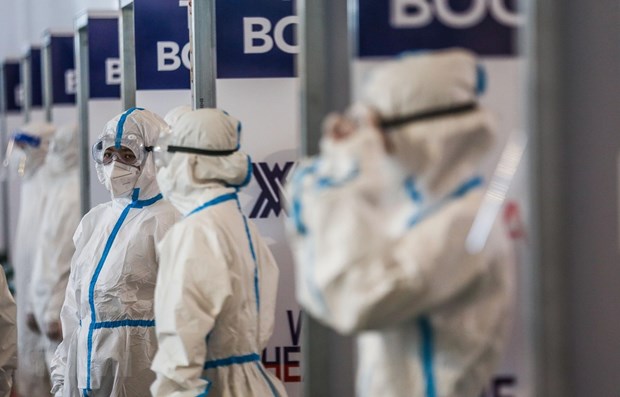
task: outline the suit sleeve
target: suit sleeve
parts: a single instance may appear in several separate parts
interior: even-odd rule
[[[317,162],[300,167],[290,186],[292,220],[289,228],[293,250],[297,265],[297,294],[302,306],[314,316],[342,333],[381,328],[412,319],[458,294],[474,282],[488,265],[487,254],[470,255],[465,250],[465,240],[474,218],[480,197],[477,193],[471,193],[462,199],[451,202],[415,226],[398,234],[390,233],[388,224],[392,216],[389,198],[397,194],[401,187],[392,182],[391,170],[384,163],[386,155],[369,141],[359,141],[360,147],[352,148],[355,172],[345,173],[338,171],[339,164],[329,168],[330,156],[324,156]],[[341,163],[347,153],[340,153],[332,162]]]
[[[58,396],[62,395],[66,374],[67,360],[70,349],[70,345],[74,339],[74,335],[80,324],[80,319],[76,297],[76,290],[80,284],[80,280],[77,279],[77,273],[75,270],[77,254],[78,256],[82,244],[83,226],[81,222],[78,226],[73,239],[76,249],[72,259],[71,270],[68,279],[68,283],[65,291],[63,304],[61,309],[60,316],[62,327],[63,340],[57,348],[51,367],[51,371],[52,393]]]
[[[12,389],[13,374],[17,364],[17,337],[16,314],[16,304],[8,288],[8,286],[3,269],[0,265],[0,397],[9,397]]]

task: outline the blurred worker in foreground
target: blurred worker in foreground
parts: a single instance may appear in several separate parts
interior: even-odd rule
[[[52,367],[53,392],[56,396],[123,397],[135,397],[150,396],[148,387],[156,377],[149,369],[157,348],[154,324],[154,293],[158,264],[155,246],[178,218],[178,212],[162,198],[155,178],[156,170],[151,151],[159,133],[169,128],[160,117],[147,110],[132,108],[110,121],[92,150],[99,179],[111,193],[112,201],[97,206],[84,216],[74,235],[75,250],[64,303],[61,313],[63,340],[56,352]]]
[[[13,135],[10,145],[19,148],[22,155],[19,162],[18,173],[22,178],[21,183],[20,204],[13,256],[13,266],[15,270],[15,292],[17,307],[18,331],[18,369],[16,375],[17,390],[21,396],[42,396],[49,395],[49,375],[45,363],[45,348],[40,336],[40,332],[33,314],[33,308],[30,299],[30,287],[36,252],[40,244],[39,233],[47,196],[50,188],[48,172],[44,163],[48,151],[49,143],[55,132],[55,128],[51,124],[42,122],[29,122]]]
[[[465,241],[484,195],[480,164],[493,146],[494,131],[490,116],[478,103],[477,96],[483,83],[476,59],[468,51],[446,50],[402,58],[379,67],[365,87],[365,100],[346,116],[331,116],[326,122],[320,156],[307,161],[298,168],[288,189],[291,199],[291,240],[297,264],[297,294],[302,306],[313,316],[342,333],[358,333],[358,353],[357,392],[359,396],[406,397],[478,397],[491,377],[501,351],[512,298],[512,249],[503,230],[497,226],[482,252],[470,255],[465,248]]]
[[[248,155],[240,151],[241,122],[217,109],[203,109],[183,114],[173,126],[172,133],[161,136],[155,149],[158,181],[164,195],[186,217],[173,227],[158,247],[161,262],[156,291],[156,313],[159,348],[152,367],[158,378],[150,389],[155,397],[207,395],[211,397],[287,396],[283,384],[261,363],[261,354],[272,334],[279,272],[271,253],[255,227],[242,213],[237,193],[238,188],[245,186],[251,179],[251,162]]]
[[[13,384],[13,374],[17,364],[17,341],[16,304],[9,290],[3,267],[0,265],[0,397],[10,397]]]
[[[28,315],[34,316],[41,334],[41,340],[46,349],[46,363],[49,370],[56,349],[62,338],[60,322],[60,313],[64,300],[71,264],[71,259],[75,250],[72,238],[81,218],[78,158],[77,125],[73,123],[60,127],[51,141],[45,164],[47,175],[46,203],[39,226],[39,246],[36,251],[30,289],[31,308],[33,312]]]

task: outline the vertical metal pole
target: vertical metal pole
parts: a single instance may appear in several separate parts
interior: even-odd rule
[[[300,53],[298,57],[298,69],[301,82],[301,117],[302,121],[301,130],[302,135],[301,148],[303,155],[313,155],[318,153],[322,120],[329,111],[328,107],[327,74],[327,64],[324,56],[327,52],[327,32],[323,24],[327,0],[301,0],[297,2],[300,19]],[[316,394],[305,394],[310,397]]]
[[[31,64],[31,58],[30,51],[28,51],[27,55],[24,56],[21,61],[21,70],[22,92],[23,97],[22,110],[25,124],[26,123],[30,122],[31,117],[32,99],[32,87]]]
[[[573,395],[570,385],[568,348],[570,344],[567,333],[569,328],[567,321],[568,274],[567,217],[565,190],[566,175],[562,149],[566,140],[561,103],[565,83],[562,79],[563,62],[561,57],[563,1],[526,2],[529,26],[525,31],[526,58],[528,63],[527,112],[531,162],[529,178],[530,203],[532,208],[531,221],[531,237],[533,266],[532,283],[535,288],[532,313],[534,319],[535,357],[535,367],[532,372],[536,378],[534,396],[565,397]]]
[[[327,112],[327,98],[326,81],[327,67],[322,56],[325,52],[325,31],[321,25],[316,30],[316,22],[322,20],[325,5],[323,0],[301,0],[297,3],[300,20],[300,53],[298,57],[298,69],[301,82],[301,147],[302,155],[312,155],[317,154],[322,120]],[[303,361],[302,369],[304,382],[303,393],[304,397],[323,396],[330,396],[331,385],[329,381],[330,377],[329,343],[331,331],[317,322],[311,317],[304,314],[302,331]]]
[[[0,153],[2,156],[0,167],[3,167],[2,163],[4,160],[6,146],[7,148],[8,138],[7,110],[6,95],[7,95],[6,88],[4,62],[0,67]],[[9,181],[8,168],[6,169],[0,170],[0,172],[4,173],[5,178],[1,181],[2,187],[1,185],[2,218],[3,244],[7,258],[10,258],[10,241],[9,236],[10,232],[9,211]]]
[[[46,33],[44,37],[42,49],[42,77],[43,101],[45,121],[52,123],[53,119],[52,113],[53,99],[53,86],[52,71],[51,48],[52,37],[50,33]]]
[[[119,4],[121,11],[120,15],[119,28],[120,55],[122,66],[121,95],[122,99],[122,105],[124,110],[135,107],[136,105],[136,91],[137,87],[136,78],[135,32],[134,9],[134,0],[119,0]]]
[[[76,21],[76,30],[74,38],[75,42],[75,63],[78,81],[77,100],[77,104],[79,115],[79,131],[78,135],[79,147],[80,181],[81,207],[81,212],[84,216],[90,209],[90,182],[89,159],[89,120],[88,101],[90,94],[89,90],[88,29],[88,16],[84,14],[83,18]]]
[[[301,82],[301,147],[303,155],[313,155],[318,152],[322,121],[327,114],[333,111],[341,110],[350,103],[350,45],[351,31],[348,27],[347,0],[297,0],[297,12],[300,17],[299,37],[301,50],[298,59],[298,70]],[[354,395],[352,339],[339,336],[310,317],[305,315],[303,325],[303,353],[304,397],[350,396]]]
[[[215,0],[191,0],[189,4],[188,11],[190,14],[190,30],[191,64],[192,68],[191,72],[193,103],[193,109],[208,108],[212,108],[216,107],[216,80],[217,74],[216,51],[216,9]]]

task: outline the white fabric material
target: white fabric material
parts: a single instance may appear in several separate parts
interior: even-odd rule
[[[50,139],[55,131],[54,127],[47,123],[33,122],[25,125],[21,129],[24,133],[41,138],[42,142],[38,149],[28,149],[24,154],[26,167],[21,184],[21,198],[12,260],[15,271],[15,297],[17,304],[18,336],[18,369],[16,373],[16,385],[20,394],[26,396],[43,396],[49,394],[49,380],[48,371],[45,364],[45,347],[41,342],[40,335],[30,330],[27,325],[27,315],[33,311],[30,299],[30,284],[35,258],[35,254],[39,245],[39,230],[49,188],[49,181],[47,167],[42,165],[46,155]]]
[[[175,125],[179,118],[184,114],[192,111],[192,110],[191,106],[187,105],[182,105],[176,107],[172,109],[164,116],[164,120],[168,125],[172,127],[174,125]]]
[[[408,397],[478,397],[490,378],[502,347],[512,299],[513,252],[504,230],[498,224],[484,250],[479,255],[469,255],[465,249],[465,240],[485,192],[474,184],[464,188],[466,182],[475,180],[480,163],[491,146],[494,130],[483,110],[469,112],[407,125],[391,131],[387,137],[388,144],[395,152],[393,156],[386,154],[380,131],[368,124],[358,129],[350,138],[339,141],[324,137],[320,156],[301,165],[288,188],[291,199],[290,237],[297,265],[297,296],[303,307],[312,315],[340,332],[358,334],[358,355],[357,396]],[[475,58],[463,51],[447,51],[400,59],[378,69],[368,87],[366,103],[385,118],[439,108],[475,98]]]
[[[159,185],[165,197],[172,202],[182,214],[186,214],[195,208],[196,202],[191,196],[193,191],[197,188],[213,182],[219,182],[232,187],[242,187],[248,183],[252,173],[250,156],[239,150],[227,156],[210,156],[176,152],[172,157],[168,166],[160,169],[157,177]],[[173,137],[170,141],[170,145],[209,150],[231,150],[239,147],[242,127],[238,120],[219,109],[202,109],[184,113],[172,128]]]
[[[216,174],[218,170],[209,170],[205,162],[193,161],[197,156],[176,154],[172,163],[159,171],[158,180],[172,187],[167,192],[172,205],[188,216],[172,228],[157,248],[160,255],[160,269],[156,291],[157,334],[159,346],[152,368],[157,374],[157,380],[150,389],[155,397],[193,397],[199,395],[214,397],[285,397],[286,392],[281,382],[263,366],[260,357],[273,331],[279,271],[271,253],[252,222],[242,214],[236,196],[236,189],[215,181],[196,177],[195,172]],[[237,146],[238,140],[226,135],[237,128],[232,118],[216,115],[223,123],[210,125],[205,121],[204,128],[190,129],[188,120],[202,115],[209,121],[216,110],[207,112],[203,110],[184,115],[174,127],[184,125],[188,128],[178,131],[179,145],[204,148],[206,141],[208,148],[220,150]]]
[[[156,350],[153,303],[158,264],[155,246],[178,218],[178,212],[167,202],[158,198],[158,190],[154,175],[153,159],[149,152],[132,198],[119,198],[93,208],[81,221],[73,238],[76,249],[71,265],[71,272],[61,313],[63,340],[56,352],[52,367],[53,392],[59,397],[82,396],[83,389],[91,389],[88,396],[120,396],[133,397],[150,396],[148,388],[156,376],[149,369]],[[167,127],[163,121],[146,110],[137,110],[127,116],[125,128],[140,134],[147,144],[154,142],[163,127]]]
[[[49,339],[46,335],[52,325],[60,323],[60,311],[63,303],[70,270],[71,259],[75,250],[72,238],[81,218],[80,209],[80,195],[78,161],[77,126],[72,124],[59,128],[50,145],[50,151],[46,159],[46,166],[48,170],[46,194],[47,198],[40,222],[39,246],[36,251],[30,289],[32,308],[41,333],[41,342],[46,348],[46,362],[49,367],[58,342]]]
[[[9,397],[11,393],[13,382],[13,374],[17,364],[17,339],[16,304],[9,290],[3,268],[0,265],[0,397]]]
[[[79,166],[78,137],[78,125],[74,123],[69,123],[60,126],[50,143],[49,152],[45,160],[46,166],[52,173],[59,174]]]

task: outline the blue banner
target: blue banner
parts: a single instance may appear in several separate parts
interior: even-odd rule
[[[31,104],[32,108],[41,108],[43,104],[42,81],[42,67],[41,48],[31,48],[30,51],[31,92]]]
[[[481,0],[358,0],[358,54],[359,58],[393,56],[403,52],[458,47],[467,48],[481,55],[492,56],[513,56],[517,53],[516,30],[522,23],[522,16],[517,13],[517,0],[499,0],[495,1]]]
[[[290,0],[217,0],[216,12],[217,22],[217,46],[218,78],[282,78],[295,76],[294,55],[299,51],[294,36],[298,23],[298,19],[294,14],[294,3]]]
[[[181,0],[134,0],[136,64],[137,90],[160,89],[190,89],[189,56],[189,38],[187,6]]]
[[[298,20],[293,14],[293,0],[217,0],[216,7],[217,29],[217,58],[218,78],[248,78],[293,77],[295,72],[293,55],[299,51],[293,37]],[[134,0],[137,85],[137,90],[166,89],[190,89],[190,64],[187,1],[179,0]]]
[[[72,36],[52,36],[50,40],[52,76],[53,98],[53,104],[74,104],[76,101],[76,88],[74,60],[74,40]]]
[[[118,18],[103,18],[89,17],[88,22],[89,72],[90,98],[120,98],[121,68],[119,53],[119,43]]]
[[[19,97],[19,94],[21,83],[20,75],[21,71],[19,61],[11,62],[6,61],[3,66],[4,80],[4,88],[5,92],[3,93],[5,100],[6,108],[7,112],[17,112],[21,111],[21,105]]]

